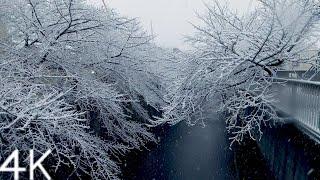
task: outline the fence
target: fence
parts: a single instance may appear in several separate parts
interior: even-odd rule
[[[275,83],[272,87],[275,93],[278,100],[276,107],[288,114],[292,116],[299,124],[308,129],[309,133],[311,133],[316,136],[320,139],[320,82],[307,81],[303,80],[293,80],[289,79],[275,78]]]

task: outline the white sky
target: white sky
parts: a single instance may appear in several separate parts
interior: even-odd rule
[[[189,22],[196,23],[197,19],[195,16],[195,11],[199,12],[201,13],[204,9],[203,2],[210,2],[210,0],[105,0],[106,4],[110,7],[116,9],[121,14],[127,16],[134,17],[138,17],[142,23],[145,28],[150,31],[152,23],[153,30],[156,35],[156,41],[159,45],[167,47],[172,47],[185,48],[183,41],[183,36],[193,33],[193,29]],[[256,0],[219,0],[222,1],[228,1],[232,8],[236,9],[239,13],[243,13],[247,12],[250,2]],[[88,0],[96,5],[101,5],[102,0]]]

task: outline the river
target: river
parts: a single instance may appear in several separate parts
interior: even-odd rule
[[[157,132],[160,142],[156,145],[151,146],[148,150],[134,152],[129,155],[127,162],[123,164],[123,179],[142,180],[222,180],[245,179],[274,179],[268,169],[260,151],[257,145],[254,141],[247,139],[240,145],[233,146],[231,151],[229,144],[228,135],[226,131],[224,121],[212,117],[211,121],[207,122],[205,127],[201,126],[197,126],[189,127],[183,122],[175,126],[167,126]]]

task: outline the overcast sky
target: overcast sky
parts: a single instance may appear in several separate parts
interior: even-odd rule
[[[152,25],[154,33],[157,34],[156,41],[159,45],[167,47],[172,47],[185,48],[183,41],[183,36],[192,33],[193,29],[189,22],[195,23],[197,20],[195,17],[195,11],[199,12],[201,13],[204,9],[203,2],[210,2],[210,0],[105,0],[106,4],[110,7],[115,9],[123,15],[134,17],[139,17],[140,20],[145,28],[150,31]],[[237,9],[238,13],[243,13],[247,12],[248,8],[253,0],[228,0],[232,8]],[[101,0],[88,0],[97,5],[101,4]]]

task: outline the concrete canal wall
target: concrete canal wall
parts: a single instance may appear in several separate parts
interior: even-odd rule
[[[282,180],[299,180],[320,179],[320,145],[318,144],[306,135],[299,131],[295,124],[291,123],[289,124],[277,125],[276,127],[264,129],[264,134],[261,139],[258,143],[260,149],[267,162],[270,169],[277,179]]]

